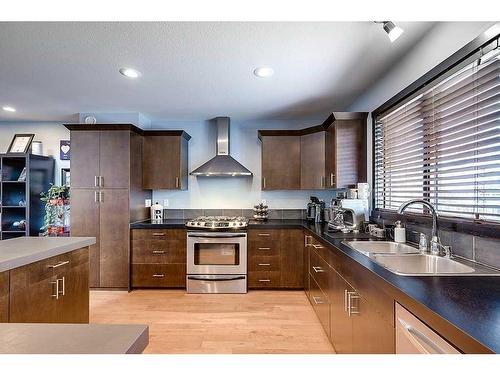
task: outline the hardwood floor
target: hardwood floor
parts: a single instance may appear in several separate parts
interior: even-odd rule
[[[242,295],[208,295],[186,294],[184,290],[137,290],[130,293],[113,291],[91,291],[90,323],[137,323],[148,324],[150,328],[150,343],[144,353],[216,353],[220,354],[229,353],[241,354],[250,353],[335,353],[304,293],[300,291],[255,291]]]

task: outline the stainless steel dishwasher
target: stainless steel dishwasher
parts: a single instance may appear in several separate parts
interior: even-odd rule
[[[402,306],[396,303],[396,354],[459,354],[461,353],[424,323]]]

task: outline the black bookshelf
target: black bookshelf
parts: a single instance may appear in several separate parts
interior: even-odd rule
[[[44,205],[40,198],[40,193],[45,192],[50,188],[50,184],[54,183],[55,165],[54,158],[30,154],[23,155],[17,154],[0,154],[0,239],[6,239],[25,236],[38,236],[40,229],[43,225],[43,220],[45,212]],[[14,223],[25,220],[25,224],[24,228],[14,226]],[[24,170],[26,176],[24,180],[19,180]]]

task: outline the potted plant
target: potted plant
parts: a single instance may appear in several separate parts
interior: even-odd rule
[[[41,192],[41,201],[45,203],[45,209],[44,224],[41,230],[43,236],[55,236],[62,235],[69,231],[69,217],[70,207],[69,203],[70,193],[69,187],[64,185],[62,186],[50,184],[52,185],[47,192]]]

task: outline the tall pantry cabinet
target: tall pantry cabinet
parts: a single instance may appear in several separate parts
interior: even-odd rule
[[[90,247],[90,288],[129,288],[130,233],[129,226],[130,222],[146,219],[149,215],[144,205],[144,200],[151,197],[151,192],[142,189],[142,139],[141,130],[130,124],[96,125],[71,124],[65,126],[70,130],[71,144],[71,236],[96,236],[96,244]]]

